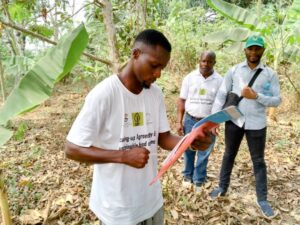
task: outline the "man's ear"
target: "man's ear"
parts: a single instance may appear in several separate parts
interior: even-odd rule
[[[137,59],[141,53],[141,50],[137,48],[136,48],[132,50],[132,55],[134,59]]]

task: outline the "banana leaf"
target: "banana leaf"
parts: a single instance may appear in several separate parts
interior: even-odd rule
[[[34,60],[28,57],[24,56],[21,56],[13,55],[11,56],[5,57],[1,59],[5,70],[4,72],[5,76],[14,76],[14,77],[21,74],[25,74],[34,64]]]
[[[220,0],[206,0],[207,3],[210,7],[218,12],[227,18],[228,18],[243,26],[253,30],[256,28],[259,23],[259,21],[255,15],[251,12],[236,5]]]
[[[0,146],[1,146],[7,142],[12,136],[13,135],[13,131],[11,131],[1,126],[0,127]]]
[[[243,51],[245,44],[244,42],[235,42],[231,44],[231,45],[224,49],[224,50],[229,52],[230,53],[238,53],[243,52]]]
[[[79,58],[86,46],[88,41],[88,35],[84,26],[85,25],[81,25],[63,37],[61,39],[57,45],[48,50],[48,51],[27,73],[20,81],[18,85],[13,90],[0,110],[0,125],[5,126],[8,121],[17,115],[31,110],[36,107],[44,101],[49,98],[52,93],[54,85],[68,74],[79,59]],[[2,137],[2,130],[7,133],[3,127],[0,131],[0,137]],[[0,146],[5,143],[0,142]]]
[[[238,27],[239,28],[235,28],[221,31],[214,32],[207,35],[203,37],[203,41],[210,43],[223,43],[227,41],[236,41],[238,42],[246,40],[248,36],[251,32],[249,29]]]

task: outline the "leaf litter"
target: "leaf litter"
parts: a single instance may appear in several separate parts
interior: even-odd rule
[[[54,95],[36,110],[19,117],[13,121],[12,126],[16,131],[19,124],[26,124],[27,128],[25,136],[22,140],[11,139],[5,146],[0,148],[0,167],[4,172],[5,183],[8,190],[9,203],[14,225],[28,224],[71,225],[79,224],[92,225],[98,224],[98,220],[88,208],[89,195],[92,177],[92,166],[66,159],[64,155],[64,142],[71,125],[82,105],[84,97],[88,92],[80,93],[66,88],[66,86],[59,85],[56,89]],[[266,158],[268,174],[269,201],[278,213],[276,218],[269,220],[262,217],[256,205],[255,182],[252,170],[252,163],[244,140],[235,163],[231,179],[231,184],[227,195],[214,200],[210,199],[209,194],[213,187],[217,186],[220,166],[224,149],[223,126],[213,152],[210,157],[208,167],[208,180],[201,188],[200,192],[196,192],[193,186],[185,188],[182,184],[182,175],[183,157],[167,171],[161,179],[165,204],[165,224],[190,225],[212,224],[216,225],[261,224],[282,224],[293,225],[300,224],[300,151],[299,147],[300,129],[300,111],[289,112],[287,107],[281,106],[278,111],[277,122],[273,121],[269,124],[266,148]],[[174,102],[178,96],[174,96],[166,100],[171,127],[175,130]],[[158,156],[160,164],[168,154],[168,151],[161,150]]]

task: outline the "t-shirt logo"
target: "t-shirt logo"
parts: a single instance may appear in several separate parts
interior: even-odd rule
[[[134,123],[132,123],[133,127],[139,126],[143,126],[144,124],[144,119],[143,112],[135,112],[131,114],[132,118],[132,122]]]
[[[200,88],[199,91],[199,95],[205,95],[206,93],[206,89]]]

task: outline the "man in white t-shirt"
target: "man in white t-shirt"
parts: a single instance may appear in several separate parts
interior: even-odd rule
[[[100,220],[100,224],[111,225],[126,225],[147,224],[151,221],[151,225],[163,225],[163,201],[160,181],[149,187],[149,182],[154,178],[157,172],[157,149],[158,145],[164,149],[171,150],[181,138],[171,134],[168,122],[162,93],[160,89],[154,82],[160,77],[162,69],[166,66],[170,58],[171,46],[169,42],[163,34],[155,30],[149,29],[142,32],[136,37],[129,61],[119,74],[110,76],[97,85],[87,96],[83,107],[76,119],[67,137],[66,150],[66,156],[76,161],[94,163],[94,170],[90,201],[90,208]],[[199,136],[193,147],[200,149],[206,149],[212,141],[209,133],[204,136]]]
[[[206,51],[201,54],[199,61],[199,69],[197,69],[188,74],[183,80],[179,99],[178,99],[177,122],[177,130],[180,135],[189,133],[191,131],[194,124],[203,118],[211,114],[212,106],[219,88],[223,79],[213,68],[216,62],[216,54],[212,51]],[[200,188],[206,180],[208,159],[215,142],[215,137],[212,144],[204,151],[198,151],[196,160],[196,152],[192,150],[188,149],[184,152],[184,168],[182,172],[184,177],[184,184],[194,184],[196,187],[196,192],[200,191]]]

